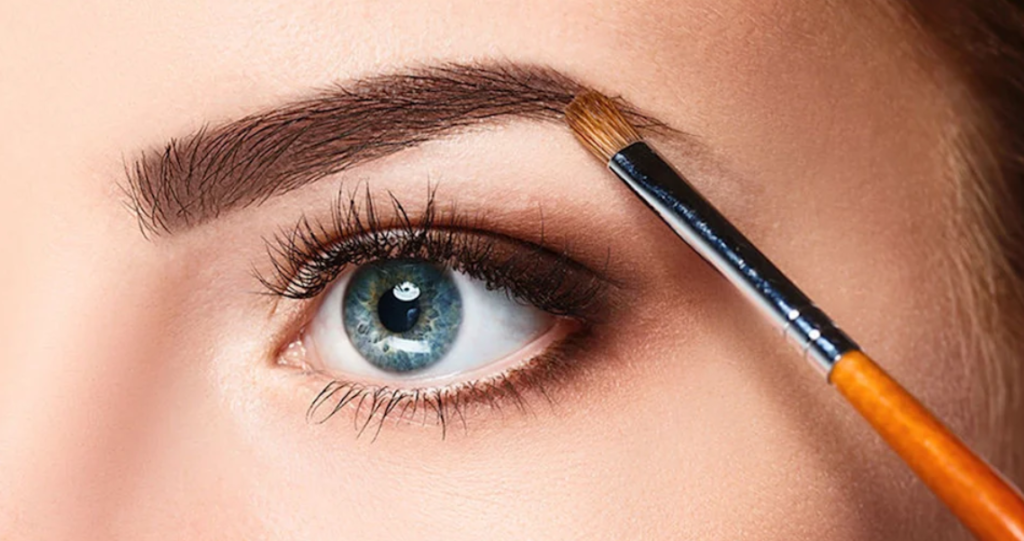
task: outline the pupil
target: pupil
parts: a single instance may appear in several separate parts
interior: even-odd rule
[[[394,333],[404,333],[413,328],[419,319],[420,312],[418,295],[410,300],[402,300],[395,295],[395,289],[389,289],[379,298],[377,309],[380,322],[385,328]]]

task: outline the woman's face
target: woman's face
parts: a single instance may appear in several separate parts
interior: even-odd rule
[[[852,539],[957,537],[948,516],[823,381],[751,307],[577,144],[556,118],[522,114],[531,101],[501,76],[543,67],[625,100],[672,128],[651,134],[651,141],[856,339],[970,441],[979,442],[969,393],[976,382],[956,354],[945,209],[952,194],[944,145],[948,106],[883,8],[794,1],[578,2],[231,1],[213,2],[65,2],[10,5],[1,27],[0,164],[4,301],[0,371],[0,537],[7,539],[391,539]],[[465,270],[472,241],[499,242],[481,271],[436,278],[422,262],[395,271],[424,295],[454,285],[460,289],[465,344],[443,383],[423,384],[416,370],[369,368],[344,313],[362,308],[365,325],[382,325],[378,297],[352,308],[353,287],[388,274],[368,268],[366,236],[344,211],[351,201],[365,219],[368,193],[383,225],[395,225],[392,193],[414,225],[396,232],[407,239],[422,222],[433,189],[434,243],[453,227],[461,231],[447,263]],[[300,300],[278,297],[258,277],[282,287],[306,246],[286,242],[304,217],[330,237],[336,214],[363,254]],[[441,65],[484,66],[483,71],[434,72],[446,92],[418,95],[409,77]],[[154,192],[135,193],[144,212],[160,212],[167,230],[138,218],[124,191],[140,185],[139,165]],[[263,118],[265,132],[236,124],[242,117],[286,108],[292,122]],[[452,384],[462,390],[455,405],[408,389]],[[488,293],[479,276],[511,268],[497,285],[521,300]],[[352,383],[311,412],[309,406],[332,379]],[[314,110],[302,99],[320,95],[337,107]],[[203,142],[162,155],[170,139]],[[366,89],[371,108],[337,88]],[[594,289],[567,288],[555,275]]]

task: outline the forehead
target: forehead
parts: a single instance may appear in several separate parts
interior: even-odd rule
[[[33,56],[14,59],[13,73],[29,77],[33,85],[75,99],[54,104],[79,117],[102,115],[104,125],[131,118],[131,125],[170,126],[245,112],[278,98],[352,77],[437,60],[508,59],[550,65],[608,91],[643,99],[651,108],[672,108],[682,113],[777,91],[779,75],[833,74],[836,50],[849,56],[877,41],[864,38],[877,32],[870,17],[838,13],[823,2],[706,0],[629,2],[473,1],[266,1],[261,0],[108,2],[26,4],[18,25],[3,31],[7,49],[33,51]]]

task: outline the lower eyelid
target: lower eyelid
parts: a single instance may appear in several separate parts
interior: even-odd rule
[[[579,360],[574,358],[581,350],[589,337],[590,329],[579,322],[568,318],[558,318],[554,327],[529,345],[509,357],[465,374],[398,387],[392,382],[359,381],[340,379],[314,367],[306,367],[303,374],[324,385],[307,408],[307,421],[319,424],[344,412],[361,432],[372,426],[375,435],[386,421],[397,423],[434,424],[442,427],[457,416],[462,424],[472,419],[482,405],[484,410],[501,409],[509,404],[516,409],[523,409],[529,396],[539,395],[550,401],[549,388],[560,384],[560,380],[579,368]],[[294,367],[296,363],[282,359],[278,363]]]
[[[417,379],[413,377],[384,380],[371,377],[359,377],[359,383],[378,388],[430,390],[442,389],[455,384],[484,380],[490,375],[504,373],[527,365],[546,351],[580,330],[581,323],[573,319],[561,317],[555,319],[553,324],[533,341],[511,354],[475,369],[454,374],[424,379]],[[282,351],[278,363],[285,366],[303,366],[306,371],[331,376],[333,375],[318,360],[318,352],[310,350],[316,346],[302,345],[297,341],[291,343]],[[299,362],[295,355],[295,351],[302,351],[306,354],[305,362]]]

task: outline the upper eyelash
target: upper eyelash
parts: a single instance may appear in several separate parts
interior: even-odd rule
[[[596,314],[595,306],[599,304],[611,283],[604,275],[581,264],[569,255],[569,247],[554,251],[537,244],[481,230],[469,219],[452,210],[442,215],[436,206],[435,187],[429,191],[427,203],[419,219],[413,220],[397,198],[389,192],[391,211],[388,218],[381,217],[372,195],[366,190],[361,210],[355,195],[337,199],[329,222],[315,222],[303,216],[293,230],[283,232],[266,243],[272,270],[269,276],[256,272],[256,277],[272,294],[293,299],[311,299],[322,293],[346,268],[378,260],[414,258],[427,260],[483,281],[488,287],[504,289],[514,298],[553,314],[583,318]]]

